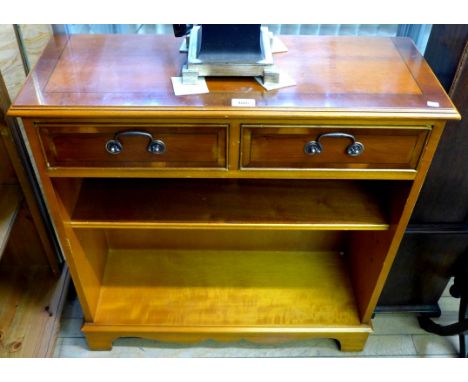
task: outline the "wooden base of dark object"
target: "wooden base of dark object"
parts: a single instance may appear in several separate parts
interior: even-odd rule
[[[443,326],[435,323],[429,317],[425,315],[418,317],[420,327],[428,332],[442,336],[450,336],[457,335],[459,336],[460,352],[459,354],[460,358],[467,358],[468,354],[466,348],[466,340],[468,329],[468,325],[467,308],[468,298],[463,299],[463,297],[460,302],[459,321],[452,324],[447,325]]]
[[[468,331],[468,252],[465,252],[463,256],[456,263],[453,268],[454,283],[450,289],[450,294],[455,298],[460,298],[458,322],[448,325],[443,326],[435,323],[428,317],[425,315],[419,316],[419,323],[422,328],[427,331],[442,336],[446,336],[459,335],[460,349],[460,358],[467,358],[466,343],[466,334]]]

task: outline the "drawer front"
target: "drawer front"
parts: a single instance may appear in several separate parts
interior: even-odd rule
[[[38,126],[40,136],[49,167],[144,167],[167,168],[226,168],[226,141],[228,125],[179,125],[175,126],[167,125],[90,125],[49,125],[44,124]]]
[[[242,125],[242,148],[241,165],[242,169],[257,168],[283,169],[334,168],[369,169],[412,169],[416,168],[430,128],[425,126],[417,127],[388,127],[312,126],[268,126]]]

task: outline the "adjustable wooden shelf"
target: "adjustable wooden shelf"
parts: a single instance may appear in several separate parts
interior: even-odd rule
[[[411,40],[395,38],[283,37],[290,52],[275,55],[275,64],[297,80],[298,86],[267,92],[252,79],[208,78],[209,94],[174,97],[169,77],[177,75],[186,57],[178,52],[178,40],[162,36],[83,36],[54,37],[9,112],[22,118],[44,190],[85,315],[84,331],[91,349],[108,349],[117,337],[136,336],[168,341],[191,342],[209,338],[225,341],[244,339],[260,342],[275,342],[322,336],[338,340],[343,351],[361,350],[372,330],[371,317],[447,119],[460,117]],[[231,108],[231,98],[254,98],[255,108]]]

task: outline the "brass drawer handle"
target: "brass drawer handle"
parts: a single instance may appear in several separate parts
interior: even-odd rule
[[[114,138],[106,142],[105,148],[108,153],[115,155],[121,153],[123,149],[123,145],[119,138],[125,136],[140,136],[148,138],[150,142],[147,147],[147,151],[153,154],[163,154],[166,150],[166,145],[162,140],[154,139],[152,135],[148,132],[144,131],[132,130],[125,131],[117,132],[114,136]]]
[[[337,132],[332,133],[325,133],[318,136],[316,141],[310,141],[304,145],[304,152],[308,155],[316,155],[320,154],[323,150],[323,146],[320,142],[320,139],[324,137],[343,138],[352,140],[352,142],[346,149],[346,153],[351,156],[355,157],[360,155],[364,152],[365,148],[363,144],[359,142],[357,142],[354,136],[350,134],[343,133]]]

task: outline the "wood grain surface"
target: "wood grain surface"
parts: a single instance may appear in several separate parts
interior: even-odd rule
[[[343,260],[337,253],[240,251],[121,250],[111,250],[108,255],[95,322],[99,324],[139,324],[169,326],[238,326],[307,326],[320,325],[324,326],[359,325],[359,318],[356,312],[353,293]]]
[[[339,126],[317,126],[313,127],[301,126],[275,126],[261,125],[259,126],[242,126],[242,167],[250,168],[350,168],[377,169],[381,168],[396,169],[415,169],[427,135],[430,130],[429,126],[400,128],[368,127],[364,128]],[[320,143],[323,149],[320,154],[308,155],[304,153],[304,148],[307,143],[312,141],[317,142],[320,134],[339,133],[351,135],[354,139],[346,138],[320,138]],[[349,156],[345,149],[355,141],[361,143],[365,150],[358,156]]]
[[[196,125],[190,125],[177,124],[173,125],[143,124],[84,124],[80,125],[48,124],[39,126],[40,134],[50,167],[140,167],[163,168],[225,168],[227,160],[226,146],[227,134],[227,125],[200,124]],[[152,154],[147,148],[151,140],[142,136],[123,137],[117,138],[122,145],[122,152],[114,155],[110,154],[106,151],[106,143],[120,132],[136,132],[134,131],[149,133],[154,140],[163,141],[166,150],[160,154]]]
[[[360,112],[383,112],[396,111],[451,118],[458,118],[451,102],[410,39],[401,38],[298,36],[282,38],[290,51],[274,55],[275,64],[298,82],[296,86],[268,92],[252,78],[210,78],[208,82],[209,94],[175,97],[170,78],[178,75],[187,56],[177,51],[180,41],[170,36],[142,35],[73,35],[69,36],[55,36],[46,49],[35,70],[34,75],[29,77],[10,113],[15,115],[40,114],[47,108],[49,113],[68,107],[70,112],[79,115],[91,115],[84,113],[89,106],[98,116],[110,108],[125,110],[144,108],[149,114],[153,110],[173,108],[194,110],[201,107],[206,109],[231,110],[231,98],[255,98],[257,108],[271,110],[344,110],[358,116]],[[436,107],[428,106],[428,101],[432,102]]]
[[[60,325],[60,318],[65,299],[66,289],[68,285],[68,279],[59,279],[55,278],[48,267],[16,267],[1,266],[0,271],[0,357],[29,357],[52,357]],[[51,306],[51,301],[57,292],[56,306]]]

